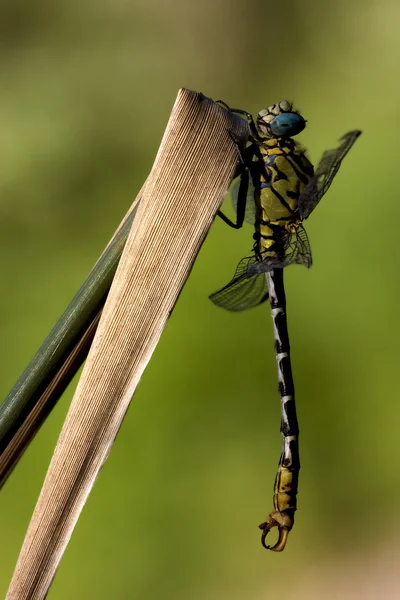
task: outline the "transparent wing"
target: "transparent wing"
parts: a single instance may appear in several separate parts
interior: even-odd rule
[[[259,259],[255,254],[244,258],[239,262],[233,279],[224,287],[210,296],[211,301],[218,306],[230,311],[239,312],[257,306],[268,299],[268,288],[265,273],[276,268],[283,268],[291,264],[302,264],[309,268],[312,263],[311,251],[307,235],[301,224],[295,234],[286,234],[285,239],[279,240],[282,247],[282,259],[278,255],[270,256],[261,255]]]
[[[266,253],[261,254],[261,259],[247,266],[247,276],[250,277],[270,271],[276,268],[283,268],[291,264],[301,264],[309,268],[312,264],[312,257],[311,250],[307,234],[302,225],[299,225],[297,231],[292,234],[285,232],[285,235],[276,243],[281,245],[281,252],[276,251],[274,256],[267,256]]]
[[[347,133],[340,139],[340,143],[336,148],[325,151],[316,169],[313,177],[305,187],[299,197],[297,204],[298,212],[301,220],[305,220],[309,216],[331,185],[332,181],[340,167],[342,161],[361,133],[358,129]]]
[[[246,201],[245,215],[244,220],[254,226],[256,219],[256,205],[254,195],[255,189],[250,177],[248,185]],[[240,177],[235,183],[232,189],[231,194],[232,198],[232,202],[236,215],[237,213],[237,209],[238,199],[240,184]]]
[[[231,282],[218,291],[209,296],[210,300],[216,305],[229,311],[238,312],[257,306],[268,299],[268,289],[266,279],[263,273],[253,276],[248,276],[248,268],[257,260],[255,255],[243,258],[238,265],[234,277]]]

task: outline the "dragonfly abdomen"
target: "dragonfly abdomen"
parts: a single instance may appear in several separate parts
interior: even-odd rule
[[[283,438],[283,448],[275,480],[273,500],[274,510],[260,526],[263,532],[262,537],[262,544],[267,548],[277,551],[282,551],[285,546],[288,534],[293,527],[297,501],[298,479],[300,466],[298,444],[299,430],[295,405],[295,393],[290,358],[290,347],[286,315],[286,301],[283,282],[283,269],[278,268],[266,273],[269,291],[274,331],[276,360],[277,360],[279,383],[279,391],[281,398],[281,431]],[[265,545],[266,536],[273,527],[277,527],[279,532],[278,542],[271,547]]]

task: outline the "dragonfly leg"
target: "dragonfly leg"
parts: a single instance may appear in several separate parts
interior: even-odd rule
[[[228,104],[221,100],[218,100],[214,102],[219,105],[223,108],[229,112],[231,112],[231,109]]]
[[[236,114],[242,115],[245,116],[248,122],[250,130],[253,136],[257,139],[259,139],[259,134],[255,123],[252,115],[248,112],[241,109],[231,108],[230,107],[230,111]]]
[[[217,214],[223,221],[231,227],[235,229],[240,229],[242,226],[244,221],[246,206],[248,186],[249,184],[249,171],[245,168],[242,172],[240,178],[240,183],[238,195],[237,206],[236,223],[230,220],[223,212],[219,210]]]
[[[257,156],[258,149],[252,138],[249,139],[253,142],[243,150],[243,155],[240,151],[240,147],[237,145],[240,158],[240,164],[239,164],[234,178],[240,176],[240,182],[236,207],[236,224],[231,220],[221,211],[217,212],[218,216],[227,224],[234,229],[240,229],[242,226],[245,218],[247,198],[250,174],[253,181],[257,185],[258,170],[257,163],[253,161],[253,156]],[[237,143],[232,133],[230,135],[234,142]]]
[[[242,172],[245,167],[246,163],[245,164],[245,159],[242,153],[239,140],[236,137],[229,129],[228,133],[235,145],[238,157],[238,162],[239,164],[233,178],[234,179],[241,175]]]
[[[256,139],[260,139],[259,133],[258,131],[252,115],[248,112],[244,110],[229,107],[223,100],[218,100],[215,102],[230,112],[241,115],[245,116],[248,122],[250,130],[252,134]]]

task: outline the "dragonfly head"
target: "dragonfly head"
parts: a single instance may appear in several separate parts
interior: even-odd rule
[[[260,132],[268,138],[291,137],[298,134],[305,128],[306,122],[302,116],[297,112],[293,110],[293,105],[285,100],[266,108],[259,112],[257,118],[257,126]]]

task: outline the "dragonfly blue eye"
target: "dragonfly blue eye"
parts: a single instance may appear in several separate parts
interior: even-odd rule
[[[300,114],[294,113],[281,113],[274,118],[270,124],[271,133],[275,136],[279,137],[283,136],[287,137],[291,137],[298,134],[305,128],[306,122]]]

